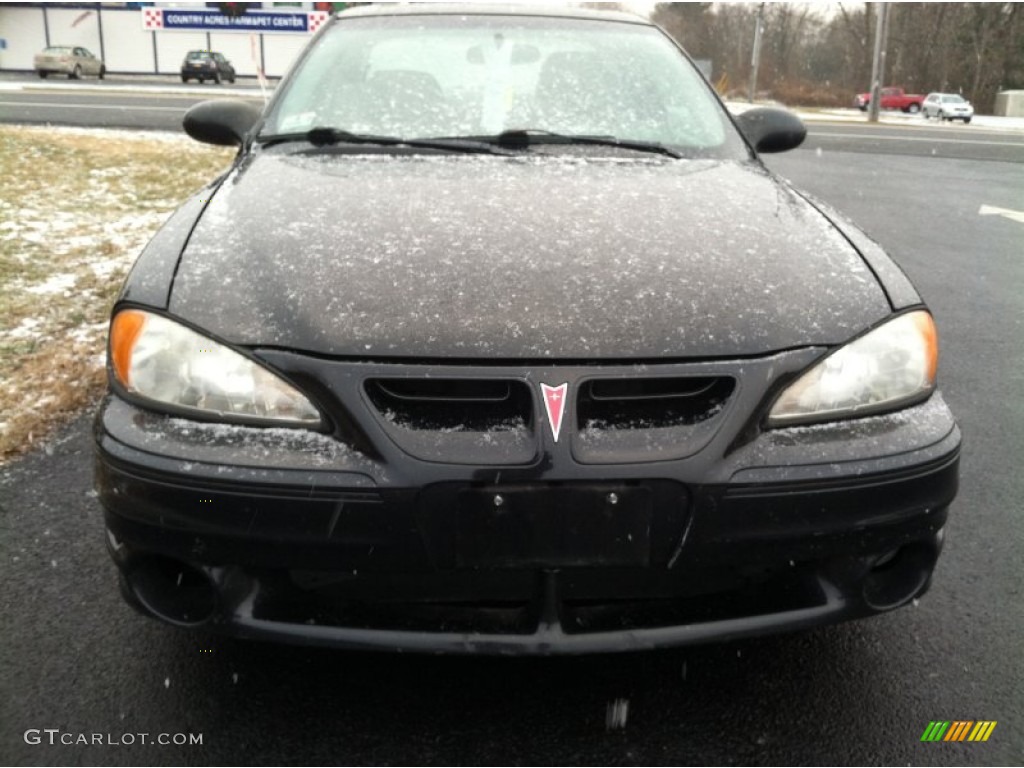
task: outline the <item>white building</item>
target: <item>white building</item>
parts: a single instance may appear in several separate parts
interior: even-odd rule
[[[104,60],[108,72],[114,74],[177,74],[187,51],[201,49],[220,51],[233,63],[239,75],[255,76],[261,68],[268,77],[282,76],[315,31],[327,18],[327,12],[314,10],[314,3],[263,3],[264,8],[252,9],[238,20],[229,19],[204,3],[159,3],[140,8],[135,3],[7,3],[0,5],[0,71],[32,71],[34,54],[51,45],[83,46]]]

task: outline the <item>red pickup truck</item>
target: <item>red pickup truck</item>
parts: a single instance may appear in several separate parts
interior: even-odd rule
[[[896,87],[885,87],[880,90],[880,109],[899,109],[904,112],[917,113],[921,110],[925,96],[916,94],[906,94],[902,88]],[[863,93],[856,95],[855,104],[861,111],[868,111],[871,99],[871,93]]]

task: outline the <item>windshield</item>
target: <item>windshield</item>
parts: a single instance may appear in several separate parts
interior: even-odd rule
[[[353,133],[407,138],[491,136],[514,130],[545,131],[567,136],[595,136],[668,145],[699,156],[747,158],[745,146],[700,75],[661,32],[649,26],[607,21],[521,16],[473,16],[425,15],[343,19],[322,36],[284,86],[270,112],[260,135],[297,133],[317,127],[338,129]]]
[[[948,96],[944,96],[942,100],[945,103],[960,103],[964,101],[962,97],[958,95],[952,95]]]

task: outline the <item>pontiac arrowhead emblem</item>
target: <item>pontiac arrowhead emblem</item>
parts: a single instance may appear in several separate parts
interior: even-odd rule
[[[568,384],[564,383],[556,387],[541,383],[541,389],[549,422],[555,442],[558,442],[565,406]]]

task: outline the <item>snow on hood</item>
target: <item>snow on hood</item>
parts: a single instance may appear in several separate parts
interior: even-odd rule
[[[229,175],[198,222],[181,261],[171,294],[170,311],[229,341],[246,346],[275,346],[338,356],[522,359],[637,359],[751,355],[800,346],[841,343],[891,312],[883,291],[856,251],[819,213],[754,163],[607,158],[363,155],[266,151],[247,159]]]

